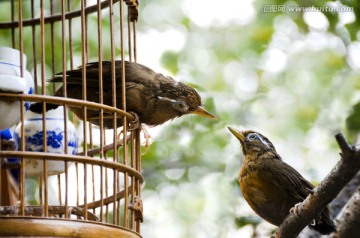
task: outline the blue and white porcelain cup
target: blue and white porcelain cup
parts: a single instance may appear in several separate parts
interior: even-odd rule
[[[22,54],[23,64],[23,76],[21,78],[20,51],[12,48],[4,47],[0,47],[0,92],[12,93],[19,94],[32,94],[34,90],[34,84],[33,79],[30,73],[26,70],[25,66],[27,61],[26,55]],[[3,98],[0,98],[0,113],[1,117],[0,124],[0,130],[8,128],[14,125],[20,121],[21,112],[20,111],[20,101],[14,100],[7,100]],[[25,111],[29,108],[31,102],[25,102]]]
[[[64,108],[61,106],[54,110],[51,110],[46,113],[46,146],[47,144],[46,152],[60,154],[65,154],[65,133],[63,112]],[[41,114],[36,114],[29,111],[25,114],[24,126],[25,136],[25,150],[27,151],[44,152],[43,143],[44,138],[43,127],[43,119]],[[68,154],[73,155],[76,153],[77,145],[77,141],[76,130],[73,124],[68,119],[67,124],[67,136]],[[38,176],[43,173],[43,160],[27,159],[25,161],[25,170],[27,175]],[[52,161],[48,160],[48,175],[60,174],[65,170],[63,161]],[[15,129],[14,136],[21,149],[21,123]]]

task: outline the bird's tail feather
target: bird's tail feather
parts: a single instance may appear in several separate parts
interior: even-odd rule
[[[331,234],[331,233],[336,231],[336,227],[332,220],[330,219],[328,215],[323,212],[321,214],[321,218],[313,224],[309,225],[309,229],[310,228],[317,231],[321,234],[326,235]]]

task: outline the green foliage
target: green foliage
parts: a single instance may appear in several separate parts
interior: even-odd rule
[[[170,72],[175,75],[176,75],[179,70],[177,62],[178,60],[178,53],[173,51],[167,51],[162,54],[161,61],[162,66],[165,68]]]
[[[160,132],[153,140],[149,152],[143,156],[145,206],[151,207],[151,211],[175,220],[178,237],[186,237],[186,230],[192,230],[191,237],[248,237],[241,230],[249,225],[256,226],[262,221],[250,211],[238,187],[237,178],[242,159],[240,145],[226,130],[226,126],[233,125],[260,131],[270,138],[285,161],[291,164],[308,179],[316,184],[327,174],[338,160],[338,149],[333,136],[337,132],[345,129],[345,122],[355,131],[359,129],[360,109],[354,108],[353,113],[348,117],[350,106],[358,96],[360,72],[349,64],[348,47],[352,41],[356,41],[359,27],[358,1],[342,1],[341,4],[354,8],[355,21],[343,25],[339,24],[341,12],[322,12],[329,26],[323,28],[315,29],[306,21],[304,12],[281,12],[265,13],[261,11],[263,4],[307,7],[312,6],[320,7],[335,3],[326,0],[290,1],[255,1],[253,6],[255,11],[253,19],[245,23],[236,20],[221,24],[214,19],[222,10],[218,4],[213,16],[208,16],[208,22],[214,22],[205,26],[185,9],[182,17],[175,18],[177,8],[188,9],[179,1],[175,1],[170,5],[160,1],[145,1],[142,9],[148,13],[147,3],[156,8],[163,18],[162,23],[140,18],[139,24],[145,29],[151,28],[160,29],[162,24],[171,24],[173,30],[180,29],[186,38],[183,48],[179,50],[165,49],[160,58],[163,66],[182,80],[181,76],[190,74],[190,80],[185,78],[190,85],[196,85],[204,99],[206,108],[218,116],[218,120],[213,121],[193,116],[188,116],[174,121],[161,127]],[[171,229],[164,233],[148,232],[159,224],[162,220],[151,216],[150,221],[145,218],[144,234],[154,237],[160,234],[173,234]],[[188,216],[188,210],[181,209],[194,197],[190,193],[196,194],[196,199],[208,204],[192,211],[197,219]],[[212,186],[202,187],[205,179],[219,175],[218,180]],[[217,225],[210,229],[213,217],[204,218],[204,214],[212,214],[217,220]],[[259,229],[260,237],[266,237],[273,228],[263,230]],[[189,194],[180,204],[176,197],[185,194]],[[204,7],[198,14],[211,10]],[[200,227],[208,227],[207,232],[202,232]],[[230,4],[227,9],[228,13],[234,7]],[[235,227],[228,225],[235,220]],[[178,209],[175,213],[166,209]],[[195,177],[192,175],[194,170],[198,171]],[[204,189],[211,195],[201,193]]]
[[[359,134],[360,132],[360,101],[353,106],[353,107],[351,112],[347,118],[346,119],[346,124],[348,132],[353,136]]]
[[[255,225],[255,226],[259,224],[261,221],[262,220],[257,217],[253,216],[243,216],[235,218],[235,223],[237,227],[241,228],[248,225]]]
[[[38,181],[34,178],[29,178],[27,179],[26,180],[26,184],[27,186],[25,187],[26,191],[25,192],[27,197],[27,201],[32,205],[37,205],[41,204],[39,202],[38,186],[39,187]]]

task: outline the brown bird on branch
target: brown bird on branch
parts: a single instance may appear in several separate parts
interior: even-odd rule
[[[297,204],[303,201],[313,190],[313,185],[309,182],[299,173],[293,168],[282,160],[280,156],[276,151],[274,145],[264,136],[257,132],[251,130],[241,131],[231,127],[227,127],[230,131],[240,142],[244,156],[244,160],[242,166],[239,177],[239,181],[241,190],[245,199],[253,210],[261,217],[273,225],[279,226],[287,216],[292,208]],[[310,228],[315,230],[322,234],[330,234],[336,230],[334,223],[330,220],[328,207],[325,207],[309,226]]]
[[[125,61],[126,101],[127,111],[135,113],[138,117],[139,122],[152,126],[163,124],[165,122],[187,114],[195,114],[210,118],[216,117],[203,108],[200,96],[193,88],[175,80],[170,77],[155,72],[151,69],[143,65],[137,63]],[[86,69],[87,101],[99,102],[99,62],[86,64]],[[65,72],[66,76],[67,92],[67,98],[82,99],[82,67]],[[103,83],[103,103],[112,107],[111,61],[102,61]],[[121,61],[115,61],[116,79],[116,96],[117,108],[121,108],[122,100],[121,90],[122,90],[121,78],[122,80]],[[88,109],[87,116],[87,120],[92,123],[98,125],[100,124],[99,119],[100,115],[99,111]],[[113,128],[113,114],[108,114],[104,113],[104,126],[107,128]],[[43,103],[33,103],[30,107],[31,112],[42,113],[43,107]],[[81,107],[69,106],[70,110],[74,112],[79,118],[83,118],[83,110]],[[62,82],[63,73],[57,75],[49,82]],[[59,105],[47,103],[46,110],[56,109]],[[61,87],[55,92],[55,96],[63,96],[63,88]],[[117,125],[121,127],[123,122],[122,118],[117,118]]]

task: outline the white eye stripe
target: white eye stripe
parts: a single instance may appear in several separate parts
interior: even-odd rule
[[[267,146],[267,148],[270,148],[270,145],[265,141],[267,140],[263,140],[263,139],[260,135],[259,137],[260,139],[263,144]]]
[[[163,100],[169,101],[175,103],[176,101],[176,100],[165,97],[158,96],[158,99]]]
[[[259,140],[268,148],[269,148],[271,147],[267,141],[260,135],[256,133],[252,133],[251,135],[250,133],[248,138],[250,139],[254,139]],[[252,137],[254,138],[251,138]]]

